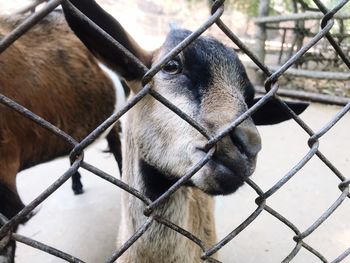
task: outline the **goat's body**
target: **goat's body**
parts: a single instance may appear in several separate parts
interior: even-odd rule
[[[90,53],[70,31],[65,22],[60,12],[54,12],[12,45],[0,57],[0,93],[14,100],[67,133],[78,141],[82,139],[113,112],[116,98],[112,82],[102,71]],[[72,147],[56,136],[4,106],[0,106],[1,119],[0,126],[0,151],[12,152],[21,160],[16,166],[21,170],[54,158],[60,156],[68,154]],[[2,28],[2,36],[10,31],[18,20],[8,20],[0,21]],[[98,105],[99,111],[93,116],[95,106]],[[38,147],[38,145],[46,145],[46,147]]]

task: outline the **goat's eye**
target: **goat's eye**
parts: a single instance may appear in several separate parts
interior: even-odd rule
[[[162,67],[162,70],[167,73],[170,74],[177,74],[181,72],[182,71],[182,67],[181,63],[179,59],[172,59],[166,64]]]

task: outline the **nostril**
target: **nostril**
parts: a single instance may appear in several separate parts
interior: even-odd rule
[[[234,146],[236,146],[239,151],[243,154],[247,155],[245,148],[246,148],[243,141],[241,135],[240,137],[237,131],[236,133],[236,128],[230,135],[231,140]]]
[[[237,128],[229,135],[233,144],[237,148],[239,152],[247,156],[248,157],[255,157],[260,150],[261,149],[260,136],[255,132],[250,131],[249,129]]]

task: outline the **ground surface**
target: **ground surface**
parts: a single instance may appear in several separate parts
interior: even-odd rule
[[[70,181],[45,201],[34,218],[20,229],[20,233],[51,245],[91,263],[103,262],[113,251],[119,222],[119,190],[92,174],[82,171],[86,192],[80,196],[74,196],[70,188]],[[291,181],[268,200],[268,204],[291,221],[303,232],[341,195],[337,186],[340,181],[317,158],[313,158]],[[258,263],[268,263],[281,262],[290,252],[296,244],[292,240],[294,233],[276,219],[264,211],[251,225],[220,251],[220,257],[223,262]],[[307,136],[292,120],[279,125],[259,128],[263,141],[263,149],[260,154],[257,169],[252,178],[263,190],[267,190],[293,167],[308,151]],[[332,260],[350,246],[350,201],[346,200],[330,218],[305,241],[323,253],[327,259]],[[256,195],[249,186],[244,186],[234,195],[217,198],[216,214],[218,235],[223,237],[235,228],[256,209],[255,201]],[[350,116],[346,115],[335,127],[320,140],[320,149],[345,175],[349,176],[350,166],[350,135],[348,131],[350,124]],[[18,180],[21,196],[28,203],[68,168],[68,159],[61,159],[28,170],[20,174]],[[334,116],[340,108],[313,104],[301,117],[316,131]],[[85,153],[86,160],[113,175],[117,175],[117,168],[112,157],[102,152],[106,145],[102,141]],[[18,245],[17,263],[33,262],[38,263],[59,262],[63,261],[23,245]],[[302,251],[292,262],[311,263],[321,262],[306,251]],[[342,262],[350,262],[349,258]]]

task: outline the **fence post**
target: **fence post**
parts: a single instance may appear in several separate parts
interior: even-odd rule
[[[255,52],[257,56],[260,60],[261,62],[265,63],[265,57],[266,53],[265,48],[265,43],[267,36],[266,28],[266,24],[264,23],[257,23],[256,26],[256,33],[255,37],[256,39]],[[260,17],[267,17],[269,13],[269,10],[270,0],[259,0],[259,4],[258,15]],[[259,71],[260,72],[256,72],[255,81],[257,85],[263,85],[266,77],[263,72]]]

